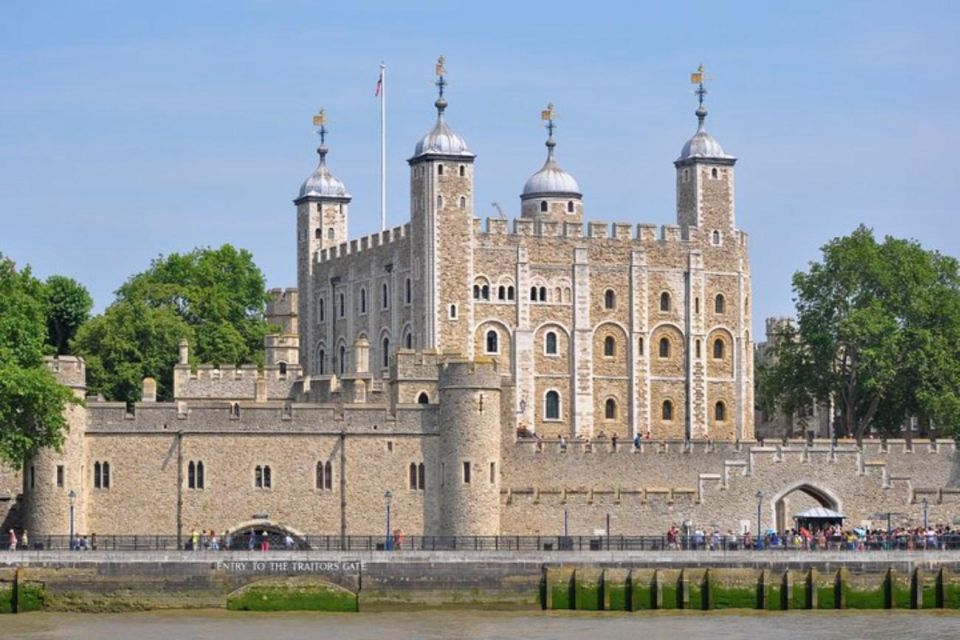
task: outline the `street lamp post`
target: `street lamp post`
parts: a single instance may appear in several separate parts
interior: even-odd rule
[[[928,508],[929,504],[927,498],[923,498],[922,502],[923,508],[923,515],[924,529],[926,530],[928,527]]]
[[[68,545],[71,550],[73,549],[75,532],[74,528],[75,516],[75,503],[76,495],[75,491],[71,489],[68,494],[69,502],[69,534]]]
[[[392,547],[391,540],[391,526],[390,522],[391,516],[391,512],[392,492],[388,490],[384,493],[384,498],[386,510],[386,528],[385,549],[389,551]]]
[[[761,518],[763,494],[762,490],[756,493],[757,503],[757,532],[756,537],[757,545],[757,549],[763,549],[763,543],[761,527]]]

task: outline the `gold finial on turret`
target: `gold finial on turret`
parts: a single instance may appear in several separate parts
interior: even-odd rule
[[[325,109],[321,108],[317,114],[313,116],[313,120],[312,121],[314,126],[321,126],[325,125],[326,116],[325,115]]]
[[[441,76],[441,77],[445,75],[445,59],[443,55],[439,55],[435,68],[435,72],[437,76]]]

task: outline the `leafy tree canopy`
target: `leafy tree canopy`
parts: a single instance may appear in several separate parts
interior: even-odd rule
[[[44,296],[48,337],[48,342],[57,354],[69,354],[69,343],[76,334],[78,329],[89,317],[93,301],[87,289],[73,279],[64,276],[54,275],[47,279],[44,286]]]
[[[158,380],[158,399],[172,399],[172,369],[178,359],[177,344],[183,337],[191,342],[191,357],[197,361],[226,365],[252,362],[261,364],[263,338],[269,330],[263,316],[267,299],[264,276],[248,252],[226,244],[218,249],[198,248],[188,253],[163,256],[153,261],[149,269],[130,278],[118,289],[116,301],[105,312],[82,327],[74,343],[75,350],[87,359],[88,381],[90,388],[113,400],[132,402],[140,398],[142,377],[151,376]]]
[[[934,425],[941,432],[960,436],[960,277],[957,260],[923,248],[914,241],[887,237],[879,244],[870,230],[861,225],[850,236],[834,239],[822,248],[823,261],[811,263],[809,271],[795,273],[793,280],[797,317],[796,324],[783,327],[773,342],[771,363],[758,371],[758,400],[765,409],[778,408],[788,413],[809,411],[816,404],[833,400],[841,421],[839,433],[860,439],[872,427],[883,433],[895,433],[911,415]]]
[[[64,413],[67,404],[79,402],[68,388],[58,383],[55,377],[43,362],[47,340],[47,322],[44,285],[33,277],[29,268],[17,271],[13,263],[0,255],[0,458],[19,468],[26,457],[43,447],[61,445],[67,424]]]

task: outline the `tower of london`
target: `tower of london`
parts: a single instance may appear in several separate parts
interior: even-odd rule
[[[954,444],[786,442],[770,446],[755,441],[751,328],[751,281],[747,235],[736,226],[735,158],[708,132],[702,94],[693,135],[681,144],[675,164],[676,225],[591,221],[581,185],[562,166],[550,108],[545,162],[522,184],[518,220],[475,217],[475,180],[483,178],[483,162],[450,124],[442,75],[433,126],[411,149],[409,223],[364,237],[349,237],[351,194],[335,174],[323,127],[318,164],[296,194],[297,287],[272,291],[267,318],[282,329],[265,340],[265,364],[225,368],[190,361],[190,345],[181,343],[172,402],[157,402],[155,382],[144,379],[143,400],[132,407],[91,397],[69,411],[70,430],[62,451],[42,451],[24,466],[22,498],[0,504],[0,518],[38,533],[67,533],[68,491],[76,492],[76,530],[99,533],[180,533],[195,528],[234,531],[255,527],[305,534],[369,534],[381,531],[385,492],[391,492],[394,522],[408,534],[467,535],[590,533],[603,528],[621,534],[661,533],[675,521],[739,531],[749,528],[760,494],[763,522],[783,528],[798,509],[815,504],[844,510],[853,523],[930,497],[932,518],[956,511],[958,492],[949,484],[956,457]],[[49,364],[80,398],[86,396],[84,361],[62,356]]]

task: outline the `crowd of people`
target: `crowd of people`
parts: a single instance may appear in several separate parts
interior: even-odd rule
[[[197,531],[195,527],[185,545],[185,549],[194,551],[207,550],[211,551],[244,549],[251,550],[270,551],[273,537],[282,543],[282,548],[286,550],[294,550],[297,546],[296,541],[289,533],[274,536],[266,530],[259,533],[254,529],[235,534],[225,531],[219,537],[213,529]]]
[[[845,528],[838,524],[831,524],[820,527],[809,527],[805,526],[780,532],[769,530],[759,537],[748,531],[739,535],[728,529],[724,534],[718,529],[706,530],[700,527],[686,526],[682,530],[674,523],[665,534],[667,548],[674,550],[736,550],[759,549],[826,550],[860,551],[869,550],[933,550],[960,549],[960,531],[943,524],[932,526],[911,528],[901,527],[889,529]]]

